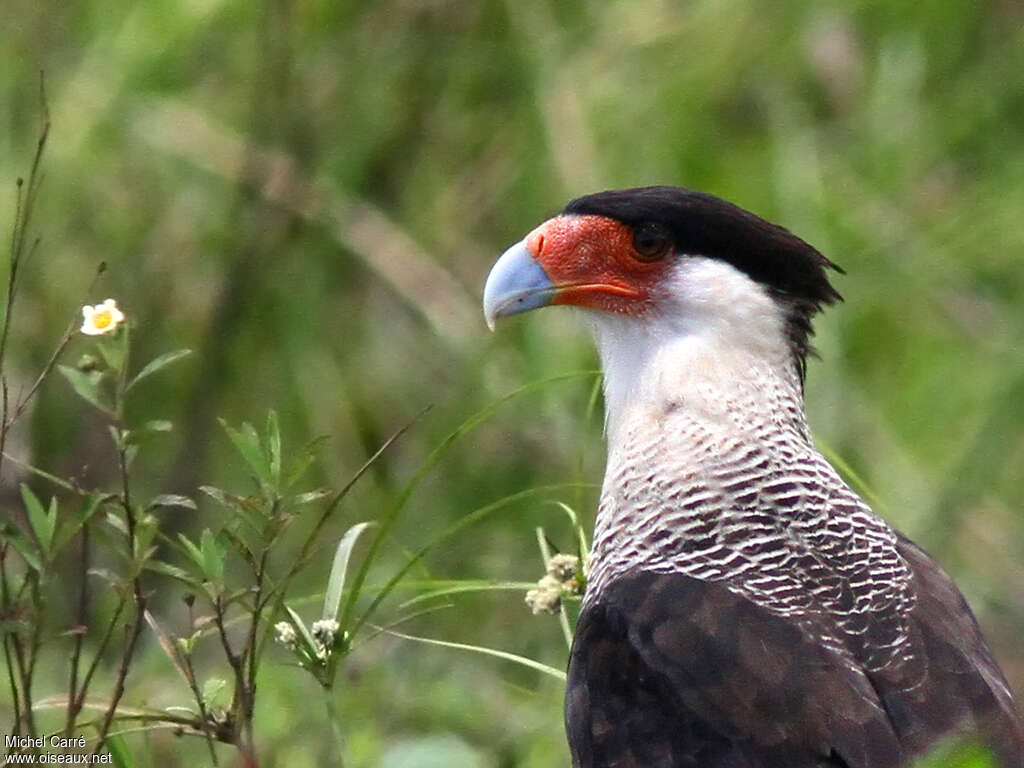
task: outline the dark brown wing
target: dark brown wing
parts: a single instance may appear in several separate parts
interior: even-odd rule
[[[975,733],[990,745],[1003,768],[1024,768],[1024,729],[1007,684],[962,596],[948,576],[913,543],[901,538],[898,545],[912,572],[917,601],[910,614],[911,635],[907,657],[883,669],[866,672],[858,659],[821,641],[831,633],[830,627],[790,621],[723,587],[678,574],[635,573],[615,579],[580,615],[569,666],[565,721],[576,768],[681,768],[688,766],[707,768],[896,768],[948,737]]]
[[[912,627],[915,634],[912,650],[918,658],[898,668],[873,675],[875,685],[904,746],[912,753],[925,751],[945,735],[959,732],[976,733],[989,745],[1004,768],[1024,768],[1024,727],[1005,678],[985,641],[975,618],[959,590],[947,574],[919,547],[901,534],[896,547],[911,569],[916,602],[910,614]]]
[[[570,660],[565,718],[576,768],[684,768],[894,768],[904,763],[904,752],[868,676],[841,654],[825,646],[805,628],[717,585],[678,574],[638,572],[615,579],[581,614]]]

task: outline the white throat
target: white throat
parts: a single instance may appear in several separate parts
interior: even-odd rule
[[[606,426],[610,449],[614,449],[622,425],[634,418],[658,418],[661,411],[681,408],[700,418],[741,426],[750,416],[770,418],[783,402],[791,418],[795,407],[803,423],[802,388],[787,338],[784,311],[760,285],[724,261],[696,256],[683,256],[652,298],[652,306],[640,317],[593,311],[588,313],[602,362],[606,405]],[[809,440],[804,425],[799,431]]]

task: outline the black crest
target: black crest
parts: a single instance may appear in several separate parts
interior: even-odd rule
[[[563,213],[607,216],[634,227],[647,223],[656,223],[671,232],[677,252],[714,258],[727,262],[767,288],[771,295],[788,309],[788,331],[802,379],[806,356],[810,351],[811,319],[823,306],[842,299],[829,281],[827,269],[841,270],[813,247],[784,228],[769,222],[733,204],[711,195],[678,187],[654,186],[602,192],[574,199],[566,207]]]

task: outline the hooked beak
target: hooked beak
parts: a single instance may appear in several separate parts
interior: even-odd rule
[[[508,248],[494,265],[486,281],[483,297],[483,310],[488,327],[493,331],[497,318],[525,312],[551,304],[558,289],[534,257],[524,239]]]

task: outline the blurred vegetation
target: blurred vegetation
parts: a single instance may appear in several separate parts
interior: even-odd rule
[[[186,346],[196,354],[147,384],[140,414],[173,420],[177,428],[139,461],[140,493],[194,493],[201,483],[242,486],[246,477],[216,419],[236,424],[277,409],[286,445],[331,436],[311,482],[339,488],[393,432],[434,406],[368,473],[344,501],[301,588],[313,596],[323,591],[335,543],[352,523],[381,516],[432,449],[471,414],[528,381],[597,366],[588,341],[563,309],[513,320],[488,335],[479,312],[480,287],[496,254],[574,196],[602,188],[669,182],[715,192],[795,231],[847,270],[836,282],[847,301],[820,318],[806,396],[815,434],[871,484],[891,521],[934,553],[963,587],[1018,693],[1024,686],[1024,266],[1024,9],[1013,0],[859,3],[621,0],[617,2],[325,2],[9,0],[0,29],[0,213],[13,218],[16,177],[27,174],[39,128],[38,72],[45,70],[53,125],[34,226],[42,243],[25,268],[6,370],[12,392],[28,388],[80,306],[114,296],[132,320],[136,360]],[[515,664],[382,636],[354,650],[336,686],[350,764],[358,766],[547,766],[567,764],[559,682]],[[413,494],[368,580],[383,583],[402,558],[470,511],[523,488],[601,479],[601,417],[586,418],[592,383],[583,377],[554,384],[508,404],[450,451]],[[574,534],[554,505],[523,503],[467,530],[427,556],[416,576],[532,581],[543,572],[533,528],[543,524],[560,549],[571,552]],[[7,444],[10,455],[90,485],[114,484],[117,464],[104,423],[54,376]],[[415,620],[410,633],[508,650],[561,668],[567,655],[557,620],[531,617],[520,591],[452,597],[453,607]],[[267,765],[302,766],[325,761],[332,744],[325,720],[307,704],[315,684],[275,648],[266,666],[255,715],[257,746]],[[185,705],[188,695],[153,636],[143,633],[125,701],[134,705]],[[136,738],[153,764],[173,766],[207,758],[203,741],[157,730]],[[153,578],[151,606],[182,632],[188,617],[177,586]],[[209,509],[174,511],[173,525],[191,536],[210,523]],[[5,513],[21,507],[17,484],[28,479],[7,463],[2,490]],[[597,494],[590,487],[562,498],[589,517]],[[39,691],[61,691],[65,681],[43,669]],[[109,269],[91,295],[84,294],[101,260]],[[72,363],[87,347],[76,339],[66,354]]]

